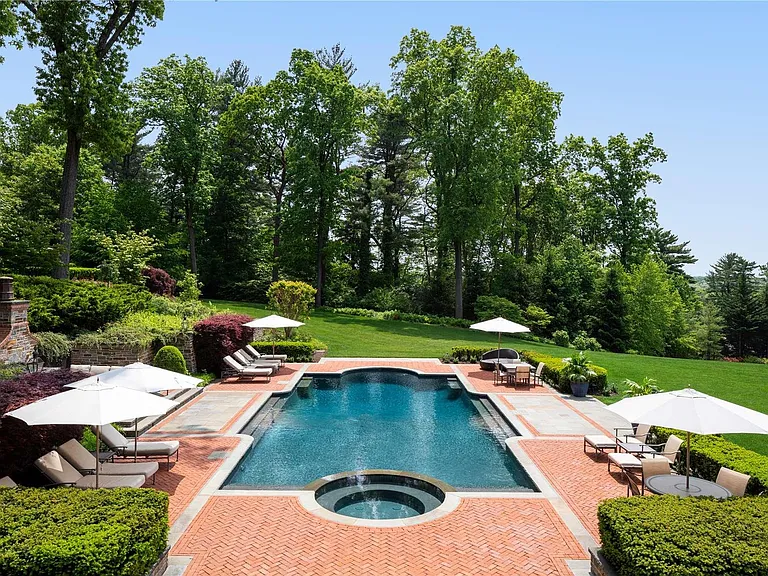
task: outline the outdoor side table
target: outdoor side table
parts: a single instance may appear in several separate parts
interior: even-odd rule
[[[98,451],[98,459],[100,463],[109,462],[113,460],[115,455],[115,451]],[[97,451],[89,451],[95,458],[97,455]]]
[[[725,499],[731,497],[732,493],[724,487],[710,481],[695,477],[690,477],[689,487],[686,491],[686,477],[682,475],[663,474],[649,477],[645,481],[645,485],[648,490],[655,494],[665,494],[676,495],[682,497],[713,497],[719,499]]]
[[[658,454],[658,451],[651,447],[645,444],[636,443],[628,442],[616,442],[620,452],[621,451],[632,454]]]

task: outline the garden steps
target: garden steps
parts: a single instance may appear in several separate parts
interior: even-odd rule
[[[145,418],[139,419],[137,428],[139,435],[144,433],[157,423],[192,400],[198,395],[204,391],[203,387],[194,388],[175,391],[164,397],[179,403],[174,408],[167,413],[159,416],[150,416]],[[121,423],[122,433],[127,437],[135,437],[134,421]]]

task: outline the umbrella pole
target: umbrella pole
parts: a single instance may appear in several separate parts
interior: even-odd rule
[[[101,426],[99,424],[96,428],[96,437],[97,441],[96,446],[96,488],[99,488],[99,480],[100,458],[100,430]]]
[[[498,380],[501,381],[500,368],[500,336],[501,332],[498,332],[497,353],[496,371]]]
[[[687,440],[686,463],[686,491],[690,490],[689,489],[690,469],[690,436],[691,436],[690,432],[687,432]]]
[[[138,427],[138,420],[136,417],[135,421],[134,430],[134,462],[138,461],[137,460],[137,449]]]
[[[273,350],[272,354],[273,356],[275,355],[276,343],[276,329],[274,329],[272,330],[273,338]]]

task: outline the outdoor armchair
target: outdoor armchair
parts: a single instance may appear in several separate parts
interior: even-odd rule
[[[722,486],[730,491],[735,496],[744,496],[747,485],[750,479],[749,475],[737,472],[721,466],[715,483]]]
[[[645,444],[643,445],[658,451],[651,451],[643,452],[639,455],[645,459],[662,459],[667,461],[671,466],[675,463],[683,441],[673,434],[668,437],[667,441],[663,444]]]
[[[76,440],[73,438],[55,449],[60,454],[80,472],[84,474],[90,474],[95,472],[97,463],[97,459]],[[123,475],[142,475],[146,479],[153,478],[153,484],[155,480],[155,475],[159,468],[158,462],[148,461],[147,462],[127,463],[101,463],[99,466],[99,474],[104,476]]]
[[[35,460],[35,466],[50,480],[57,485],[68,486],[79,488],[96,488],[96,475],[90,475],[84,476],[79,472],[61,455],[54,450]],[[141,475],[129,475],[123,476],[113,475],[104,477],[99,479],[99,488],[114,488],[123,487],[140,488],[145,482],[145,477]]]
[[[119,456],[125,458],[132,457],[135,451],[136,456],[145,458],[156,457],[165,457],[167,460],[167,468],[170,469],[170,457],[175,454],[178,462],[179,452],[179,441],[137,441],[134,447],[134,441],[126,438],[111,425],[100,426],[101,432],[101,438],[104,443]],[[91,430],[96,430],[95,425]]]
[[[644,444],[650,431],[651,426],[646,424],[639,424],[634,428],[614,428],[617,441],[635,443]]]

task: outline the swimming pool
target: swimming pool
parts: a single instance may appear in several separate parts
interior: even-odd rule
[[[346,471],[373,469],[401,470],[430,476],[462,490],[497,490],[532,491],[537,489],[517,460],[504,446],[504,439],[517,434],[485,399],[470,397],[456,381],[443,377],[422,377],[401,370],[357,370],[337,377],[316,377],[286,398],[272,398],[243,431],[254,436],[255,442],[228,479],[225,488],[300,488],[321,477]]]

